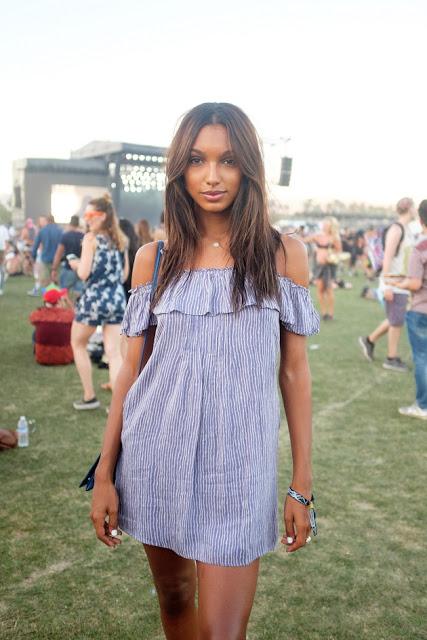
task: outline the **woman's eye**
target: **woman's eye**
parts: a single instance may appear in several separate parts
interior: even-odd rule
[[[190,165],[199,165],[202,161],[200,157],[191,157],[190,160]]]
[[[232,158],[228,158],[224,160],[224,164],[226,164],[230,166],[235,166],[235,160]]]

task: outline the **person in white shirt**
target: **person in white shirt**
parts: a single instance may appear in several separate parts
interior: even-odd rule
[[[407,372],[409,367],[398,357],[398,348],[401,334],[405,321],[405,316],[409,298],[409,291],[389,284],[394,277],[397,281],[406,275],[407,271],[409,255],[415,243],[416,238],[410,224],[416,218],[417,214],[413,199],[405,197],[398,201],[396,208],[399,218],[389,226],[385,238],[384,255],[382,269],[380,277],[380,289],[383,293],[386,311],[386,318],[369,336],[359,336],[359,344],[366,358],[371,362],[374,358],[374,348],[377,340],[387,334],[388,348],[387,357],[383,364],[383,368],[394,371]]]

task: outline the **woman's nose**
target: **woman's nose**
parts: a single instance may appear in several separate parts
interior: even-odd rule
[[[210,186],[219,184],[219,178],[217,164],[215,163],[210,163],[208,166],[208,173],[206,181]]]

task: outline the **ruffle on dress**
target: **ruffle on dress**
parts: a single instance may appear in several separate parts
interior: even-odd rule
[[[128,336],[141,336],[150,324],[157,324],[157,316],[174,312],[197,316],[226,314],[235,312],[232,302],[232,268],[218,269],[210,268],[184,272],[176,283],[168,287],[155,307],[150,319],[150,306],[151,282],[132,289],[122,325],[122,333]],[[259,307],[278,310],[280,321],[287,330],[300,335],[311,335],[319,331],[319,317],[312,303],[309,289],[296,284],[286,277],[278,276],[281,298],[280,306],[276,299],[264,299]],[[256,298],[252,287],[248,285],[246,289],[246,300],[242,308],[256,306]]]
[[[157,324],[156,317],[150,313],[150,308],[151,282],[144,285],[140,285],[130,291],[131,294],[127,305],[121,327],[121,333],[129,337],[135,337],[142,336],[147,329],[149,325]]]

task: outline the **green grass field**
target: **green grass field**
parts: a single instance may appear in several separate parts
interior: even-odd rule
[[[248,640],[405,640],[427,638],[425,499],[426,443],[427,423],[398,416],[397,406],[414,401],[413,375],[383,371],[384,344],[378,347],[377,361],[372,365],[361,358],[356,337],[372,328],[383,317],[380,305],[359,299],[362,280],[354,278],[354,290],[337,292],[336,322],[323,325],[321,333],[310,340],[313,377],[314,417],[314,470],[319,522],[319,537],[302,551],[289,557],[282,549],[263,557],[257,594],[248,631]],[[14,428],[21,413],[38,422],[29,448],[0,453],[1,506],[0,535],[0,637],[4,639],[64,639],[160,640],[163,636],[148,567],[142,546],[128,537],[114,553],[96,540],[88,518],[89,496],[76,487],[82,475],[98,451],[105,419],[104,410],[77,413],[70,407],[73,400],[80,397],[80,386],[74,366],[47,368],[34,363],[31,347],[31,327],[26,319],[38,302],[25,294],[31,282],[22,277],[8,280],[4,297],[0,298],[1,426]],[[282,503],[289,480],[290,470],[287,431],[284,424],[281,433],[279,488]],[[106,379],[106,371],[94,370],[97,386]],[[402,341],[402,358],[411,360],[406,338]],[[104,391],[98,393],[105,407],[110,397]]]

